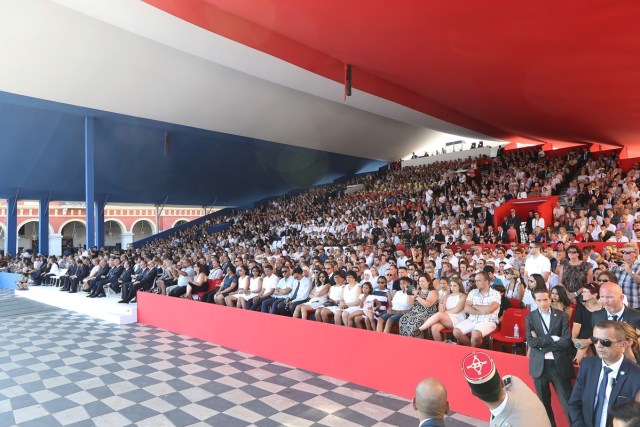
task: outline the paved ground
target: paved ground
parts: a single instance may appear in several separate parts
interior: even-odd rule
[[[0,426],[47,427],[62,425],[83,426],[230,426],[417,426],[416,414],[408,400],[288,366],[148,326],[137,324],[121,326],[14,297],[13,291],[0,290],[0,394]],[[487,426],[487,423],[455,414],[446,421],[452,427]]]

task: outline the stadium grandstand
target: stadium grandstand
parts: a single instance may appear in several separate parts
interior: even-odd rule
[[[599,318],[625,324],[624,363],[638,364],[640,320],[640,149],[637,145],[637,60],[630,53],[640,37],[632,29],[640,7],[630,3],[609,5],[606,12],[594,5],[544,3],[459,8],[433,2],[410,2],[392,7],[374,1],[365,11],[356,3],[272,1],[247,3],[222,0],[116,0],[112,1],[26,0],[0,3],[0,33],[7,66],[0,73],[0,296],[0,425],[163,425],[264,426],[330,425],[405,426],[424,421],[416,384],[427,377],[437,377],[448,390],[451,411],[444,425],[485,426],[493,416],[461,371],[462,361],[474,350],[489,353],[501,375],[519,377],[541,400],[552,425],[569,426],[581,383],[546,395],[532,369],[540,354],[546,367],[560,358],[579,374],[583,361],[601,357],[613,341],[592,336]],[[543,322],[548,309],[563,322],[562,337],[549,333],[554,321]],[[552,344],[542,344],[530,322],[538,315]],[[538,296],[549,294],[549,308]]]

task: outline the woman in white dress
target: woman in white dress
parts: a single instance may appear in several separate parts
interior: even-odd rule
[[[252,302],[253,298],[260,294],[262,287],[262,273],[261,268],[256,264],[251,271],[252,276],[249,280],[249,289],[242,292],[238,292],[237,297],[237,307],[245,309],[248,303]]]
[[[295,309],[293,315],[294,318],[300,318],[307,320],[310,313],[314,312],[319,308],[324,306],[324,304],[328,299],[331,286],[328,275],[326,271],[320,271],[315,281],[313,289],[309,295],[309,301],[298,305]]]
[[[316,321],[327,323],[331,322],[334,315],[343,296],[344,280],[345,276],[343,271],[339,271],[334,275],[335,284],[330,288],[327,300],[324,304],[316,309],[315,316]]]
[[[522,301],[525,293],[525,286],[521,279],[520,280],[519,272],[517,272],[511,268],[509,268],[505,270],[506,281],[504,285],[506,289],[505,297],[512,299],[517,299]]]
[[[357,280],[357,275],[355,271],[351,270],[346,273],[347,280],[347,284],[344,286],[342,298],[338,304],[338,308],[334,313],[334,323],[337,325],[342,325],[342,317],[343,311],[347,310],[352,307],[358,307],[361,303],[361,287]]]
[[[342,312],[342,320],[344,325],[348,327],[351,326],[352,320],[355,327],[363,328],[364,318],[368,313],[373,313],[376,298],[373,294],[373,288],[371,283],[367,281],[361,284],[360,304],[348,308]]]
[[[411,309],[409,302],[409,296],[407,293],[407,288],[411,282],[410,277],[400,277],[400,285],[401,289],[396,291],[393,295],[391,302],[391,307],[382,315],[377,320],[377,331],[379,332],[390,333],[394,323],[398,323],[404,314],[409,312]]]
[[[464,291],[464,287],[460,278],[453,278],[450,282],[449,286],[451,291],[444,300],[440,300],[438,312],[425,321],[419,329],[423,331],[431,330],[434,341],[442,341],[442,337],[440,333],[443,329],[453,329],[458,323],[466,318],[464,310],[467,296]]]
[[[232,307],[236,306],[238,298],[238,295],[243,294],[249,292],[249,284],[250,282],[248,274],[248,268],[244,265],[240,265],[237,270],[237,292],[232,293],[225,297],[225,302],[227,306]]]

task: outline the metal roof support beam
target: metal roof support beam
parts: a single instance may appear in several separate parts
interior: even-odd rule
[[[85,195],[86,217],[86,244],[88,250],[95,245],[95,210],[94,206],[95,200],[95,146],[94,148],[95,139],[94,118],[86,115],[85,120],[85,141]]]
[[[214,199],[211,205],[203,206],[205,216],[209,214],[210,213],[209,208],[211,208],[211,213],[215,207],[215,203],[217,202],[217,196],[216,199]]]
[[[104,215],[106,202],[102,201],[95,201],[95,215],[96,239],[95,243],[98,248],[104,247],[105,243],[105,213]]]
[[[162,205],[155,205],[156,209],[156,225],[157,233],[159,233],[164,230],[160,227],[161,223],[160,221],[160,217],[167,203],[169,196],[167,195]]]

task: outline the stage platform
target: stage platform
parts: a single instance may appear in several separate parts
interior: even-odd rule
[[[74,294],[70,294],[67,292],[60,292],[59,287],[45,286],[32,286],[26,291],[16,291],[15,296],[25,298],[75,312],[88,315],[105,321],[121,325],[137,323],[137,304],[117,304],[119,298],[115,297],[99,298],[86,298],[87,293],[81,292]]]

